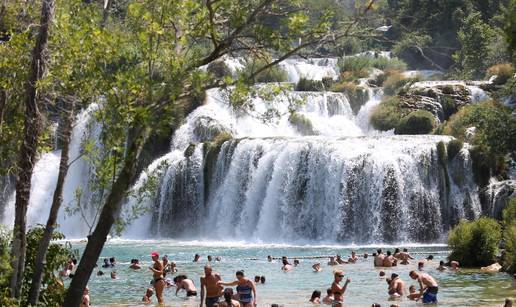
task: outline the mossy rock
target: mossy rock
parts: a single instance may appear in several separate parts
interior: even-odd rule
[[[463,146],[463,142],[461,140],[453,139],[455,140],[451,140],[447,145],[447,148],[448,160],[451,161],[456,157],[458,153],[462,150]]]
[[[303,135],[314,135],[316,134],[313,128],[312,122],[307,117],[302,114],[296,112],[292,112],[289,117],[289,121],[296,129],[297,131]]]
[[[402,108],[401,104],[401,100],[397,97],[389,97],[383,101],[378,105],[374,108],[370,116],[370,122],[375,129],[383,131],[387,131],[396,128],[399,124],[402,118],[412,111],[409,109]]]
[[[351,82],[341,82],[333,85],[330,90],[334,92],[340,92],[345,94],[349,100],[350,106],[355,115],[360,109],[369,99],[369,94],[367,90],[363,87],[355,84]]]
[[[190,144],[186,149],[184,153],[184,156],[188,158],[192,156],[195,151],[196,145],[194,144]]]
[[[395,129],[395,134],[428,134],[432,132],[437,125],[435,118],[431,113],[425,110],[418,110],[410,113],[406,116],[401,119],[399,123]]]
[[[207,67],[207,71],[215,77],[220,79],[232,75],[232,73],[228,66],[221,60],[216,60],[218,61],[211,62]]]

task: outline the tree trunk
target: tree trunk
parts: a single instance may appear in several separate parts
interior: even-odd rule
[[[81,304],[83,292],[87,284],[108,236],[116,217],[120,211],[122,203],[131,184],[133,184],[136,178],[137,162],[143,146],[148,137],[150,132],[149,128],[137,127],[135,131],[133,142],[129,145],[122,169],[119,174],[113,186],[103,207],[97,224],[94,231],[88,238],[88,242],[81,258],[79,265],[68,289],[66,297],[63,306],[72,307],[77,307]]]
[[[28,303],[32,306],[36,306],[39,298],[40,291],[44,269],[46,262],[46,254],[55,228],[59,210],[63,200],[63,189],[69,166],[69,146],[71,138],[74,115],[74,104],[73,98],[65,101],[64,119],[63,123],[62,148],[60,164],[56,187],[53,195],[53,199],[49,215],[43,235],[42,240],[40,241],[36,258],[35,263],[34,273],[28,297]]]
[[[26,95],[25,106],[26,110],[24,126],[24,138],[20,150],[18,166],[18,173],[16,185],[15,216],[11,254],[13,271],[10,281],[10,288],[12,297],[20,298],[21,287],[25,266],[26,242],[26,213],[30,198],[31,178],[37,151],[37,145],[41,127],[41,120],[38,108],[38,101],[41,94],[37,92],[37,83],[43,76],[46,71],[46,67],[47,61],[46,57],[48,40],[49,28],[53,18],[54,10],[54,0],[43,0],[42,3],[40,26],[32,56],[31,66],[28,80],[26,84]]]

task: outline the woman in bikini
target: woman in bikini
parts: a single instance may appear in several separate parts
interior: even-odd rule
[[[331,288],[334,298],[333,303],[332,301],[332,306],[336,307],[340,307],[344,305],[343,304],[344,294],[346,290],[348,285],[351,281],[351,279],[347,279],[343,286],[340,285],[340,283],[344,277],[344,273],[342,271],[338,270],[334,272],[334,281],[332,284]]]
[[[151,252],[151,257],[154,263],[149,269],[153,272],[153,285],[155,289],[157,299],[159,304],[163,304],[164,303],[163,298],[163,291],[165,287],[165,284],[163,272],[163,266],[161,262],[159,260],[159,255],[157,252],[153,252],[152,254]]]
[[[246,278],[243,271],[237,271],[236,276],[237,280],[228,283],[218,282],[221,286],[236,286],[237,293],[239,297],[240,307],[255,307],[257,304],[257,296],[255,283],[253,281]]]

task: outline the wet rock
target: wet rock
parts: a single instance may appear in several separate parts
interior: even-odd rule
[[[506,180],[502,181],[491,182],[487,188],[486,192],[485,203],[483,207],[484,214],[497,219],[502,219],[502,213],[512,197],[516,197],[516,180]]]

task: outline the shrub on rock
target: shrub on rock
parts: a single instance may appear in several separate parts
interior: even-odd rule
[[[207,71],[211,74],[216,78],[223,78],[227,76],[231,76],[232,75],[231,71],[227,65],[221,60],[216,60],[218,61],[211,62],[207,67]]]
[[[427,134],[431,133],[436,126],[436,121],[433,115],[429,111],[423,110],[418,110],[410,113],[406,116],[401,119],[398,125],[395,129],[395,134]]]
[[[369,99],[369,94],[367,90],[363,87],[356,84],[352,82],[342,82],[333,84],[330,90],[334,92],[339,92],[344,93],[348,97],[351,108],[356,115],[360,109]]]
[[[499,85],[505,84],[515,73],[514,67],[509,63],[505,63],[501,64],[498,64],[490,67],[487,71],[486,77],[491,78],[492,76],[496,76],[494,80],[493,81],[494,84]]]
[[[400,100],[396,97],[390,97],[379,104],[374,108],[370,116],[370,122],[375,129],[385,131],[395,129],[398,125],[402,117],[408,114],[411,110],[402,109],[400,105]]]
[[[501,228],[497,221],[493,219],[483,217],[475,221],[462,221],[451,230],[448,237],[448,244],[451,249],[449,260],[458,261],[463,267],[478,267],[490,265],[496,261],[496,256],[498,252],[498,246],[501,239]]]
[[[313,80],[302,78],[301,78],[297,84],[295,90],[298,91],[317,91],[315,92],[323,91],[325,90],[325,86],[322,81],[318,80]]]

